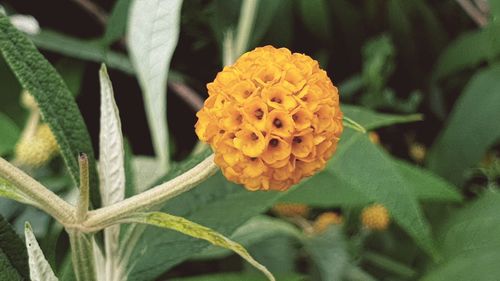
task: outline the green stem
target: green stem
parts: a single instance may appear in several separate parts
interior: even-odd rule
[[[62,224],[68,224],[74,222],[74,212],[73,207],[37,181],[19,169],[14,166],[4,159],[0,157],[0,177],[3,178],[15,186],[32,201],[36,203],[34,206],[43,210],[49,214]]]
[[[83,233],[76,230],[70,229],[66,229],[70,239],[72,258],[73,267],[77,281],[93,281],[97,280],[96,276],[92,235]]]
[[[398,275],[405,278],[410,278],[415,276],[416,272],[411,268],[401,263],[380,254],[372,252],[365,252],[362,257],[367,261],[376,266],[387,271]]]
[[[361,125],[355,121],[350,118],[346,116],[344,116],[343,119],[344,122],[343,123],[345,127],[349,127],[349,128],[353,129],[362,133],[366,133],[366,129]]]
[[[147,210],[159,205],[176,196],[193,188],[214,174],[218,169],[214,162],[214,156],[213,154],[185,173],[173,179],[144,192],[109,206],[89,212],[87,219],[81,227],[87,231],[96,231],[114,224],[119,219],[135,212]]]
[[[79,157],[80,175],[80,185],[79,196],[76,209],[76,217],[78,223],[84,221],[87,215],[89,207],[89,177],[88,160],[87,155],[82,153]]]

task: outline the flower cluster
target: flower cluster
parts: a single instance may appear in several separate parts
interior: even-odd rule
[[[243,185],[250,190],[286,190],[292,185],[324,168],[326,162],[336,150],[337,144],[343,129],[338,91],[324,71],[320,69],[318,63],[307,55],[292,53],[286,48],[277,49],[271,46],[256,49],[241,56],[234,65],[226,67],[217,76],[215,80],[207,85],[209,95],[203,107],[197,114],[196,133],[201,140],[210,144],[215,153],[215,161],[229,180]]]
[[[390,221],[389,213],[386,207],[380,204],[374,204],[363,209],[361,216],[361,220],[364,227],[368,229],[381,231],[387,229],[388,225],[389,225]]]

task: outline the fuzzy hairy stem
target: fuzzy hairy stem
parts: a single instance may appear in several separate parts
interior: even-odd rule
[[[88,159],[86,154],[80,154],[79,158],[80,174],[80,191],[76,209],[76,219],[78,223],[84,221],[87,215],[89,207],[89,178]]]
[[[62,224],[70,224],[74,222],[74,208],[40,183],[4,159],[0,157],[0,176],[14,185],[22,192],[28,196],[32,201],[36,203],[36,206],[49,214]]]
[[[116,223],[117,220],[126,216],[134,212],[148,210],[176,196],[193,188],[214,174],[218,169],[214,162],[214,156],[213,154],[185,173],[173,179],[144,192],[109,206],[89,212],[87,218],[81,225],[81,230],[92,231],[96,231]]]
[[[96,279],[94,252],[92,240],[92,234],[84,233],[74,229],[66,229],[70,239],[71,250],[71,254],[74,272],[77,280],[80,281],[95,281]]]

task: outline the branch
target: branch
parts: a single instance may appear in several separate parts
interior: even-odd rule
[[[463,9],[476,24],[481,27],[484,27],[488,22],[487,16],[482,13],[473,3],[468,0],[456,0],[460,5]]]
[[[179,97],[187,103],[194,111],[198,111],[199,110],[203,107],[204,103],[203,99],[192,89],[184,83],[175,81],[176,82],[170,82],[168,83],[169,85]]]
[[[95,18],[102,26],[106,26],[106,24],[108,17],[107,13],[100,7],[94,3],[89,0],[72,0],[80,6],[90,14],[95,17]]]

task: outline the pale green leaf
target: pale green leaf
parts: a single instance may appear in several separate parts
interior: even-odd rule
[[[115,4],[107,22],[106,30],[104,35],[103,40],[105,44],[110,44],[117,40],[121,38],[125,35],[127,20],[129,9],[132,0],[118,0]]]
[[[2,137],[0,139],[0,156],[9,153],[13,150],[18,139],[20,134],[20,130],[18,126],[6,115],[0,112],[0,133]]]
[[[263,273],[270,280],[276,280],[273,276],[265,267],[254,260],[244,247],[219,233],[211,229],[188,220],[181,217],[171,215],[159,212],[151,212],[149,213],[136,213],[123,220],[125,222],[148,224],[163,228],[171,229],[192,237],[208,241],[214,245],[228,249],[233,251],[239,255],[248,262]]]
[[[168,168],[169,158],[168,131],[166,119],[166,93],[167,79],[170,62],[177,43],[179,33],[181,0],[164,1],[156,0],[137,0],[132,3],[130,9],[127,36],[127,41],[132,61],[137,73],[144,97],[145,107],[153,142],[153,146],[162,168]]]
[[[29,262],[30,272],[30,277],[32,281],[57,281],[58,279],[55,275],[51,268],[42,251],[34,235],[30,225],[27,221],[25,227],[26,248],[28,249]]]
[[[112,85],[105,66],[103,64],[99,73],[101,89],[101,106],[100,129],[100,137],[99,141],[100,147],[99,165],[100,183],[100,188],[103,206],[108,206],[123,200],[125,195],[125,184],[124,147],[119,112],[114,99],[114,95]],[[117,273],[118,260],[120,228],[119,226],[112,226],[104,230],[106,253],[106,261],[107,273],[112,275],[106,278],[113,281],[113,274]]]
[[[256,216],[241,226],[231,235],[231,239],[239,243],[246,248],[274,236],[280,235],[281,236],[288,236],[300,238],[301,237],[301,233],[296,227],[285,221],[265,216]],[[193,258],[196,259],[206,259],[221,258],[230,255],[231,252],[222,248],[210,246],[201,253]]]
[[[33,43],[11,25],[7,17],[0,15],[0,48],[6,61],[14,72],[22,86],[32,94],[39,106],[45,122],[49,125],[58,143],[61,154],[76,185],[79,185],[79,167],[77,159],[79,153],[86,153],[89,159],[90,182],[93,206],[100,206],[99,193],[97,187],[97,175],[90,137],[82,116],[72,95],[60,76],[45,58],[38,52]]]
[[[500,112],[499,108],[500,102],[500,65],[497,64],[476,74],[467,85],[459,99],[456,103],[445,126],[445,128],[438,137],[429,152],[427,163],[430,169],[454,183],[461,183],[464,179],[464,171],[479,162],[489,147],[495,143],[500,137],[500,126],[497,124],[500,119]]]

